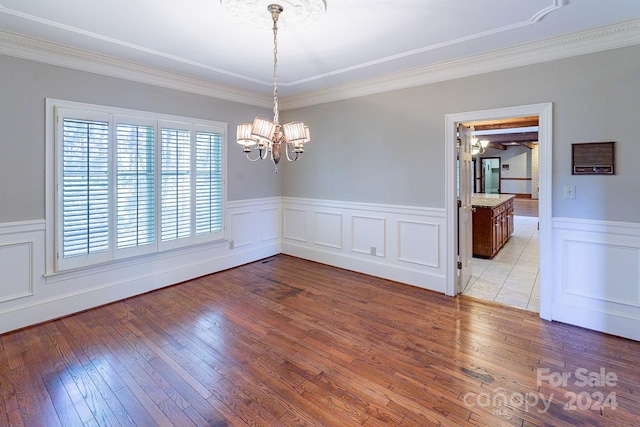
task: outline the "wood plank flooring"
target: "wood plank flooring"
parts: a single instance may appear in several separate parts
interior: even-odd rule
[[[448,425],[527,426],[640,426],[640,343],[557,323],[541,321],[536,314],[466,297],[451,298],[425,290],[282,255],[0,336],[0,426],[291,426],[413,426]],[[582,385],[581,376],[593,376],[591,386]],[[564,385],[561,380],[563,372],[571,374]]]
[[[514,207],[515,215],[519,216],[538,217],[539,215],[539,200],[534,199],[514,198]]]

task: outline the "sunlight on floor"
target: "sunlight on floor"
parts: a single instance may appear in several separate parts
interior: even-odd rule
[[[533,311],[539,312],[539,262],[538,217],[514,216],[515,224],[514,233],[506,244],[492,260],[473,258],[472,264],[473,274],[462,294],[492,301]]]

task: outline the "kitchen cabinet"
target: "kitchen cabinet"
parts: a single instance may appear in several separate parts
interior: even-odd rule
[[[472,197],[473,215],[472,219],[473,235],[473,256],[490,259],[494,257],[509,239],[514,230],[514,218],[513,195],[483,194],[477,194]]]

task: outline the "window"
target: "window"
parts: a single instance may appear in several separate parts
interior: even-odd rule
[[[148,125],[122,123],[116,122],[116,198],[117,250],[153,245],[155,241],[155,161],[154,155],[155,141],[155,127]]]
[[[223,183],[221,178],[222,162],[221,148],[222,142],[222,138],[220,134],[203,131],[196,131],[196,234],[203,235],[218,231],[222,228],[222,212],[217,208],[222,204]]]
[[[199,121],[121,110],[111,111],[94,106],[84,109],[57,106],[55,110],[56,142],[56,271],[60,271],[155,252],[224,239],[224,149],[226,137],[226,124]]]
[[[162,161],[161,196],[161,237],[162,241],[176,240],[189,236],[191,232],[191,195],[192,191],[191,184],[191,136],[189,131],[179,129],[163,128],[161,136]]]

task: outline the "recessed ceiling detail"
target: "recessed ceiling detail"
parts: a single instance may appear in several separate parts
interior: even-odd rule
[[[283,7],[283,11],[280,16],[278,22],[278,27],[285,30],[291,30],[306,27],[316,22],[324,16],[326,9],[326,3],[322,0],[221,0],[221,4],[224,10],[228,12],[233,18],[242,24],[255,28],[262,29],[270,29],[272,26],[271,15],[266,12],[270,4],[277,4]]]
[[[0,0],[0,52],[11,50],[13,46],[3,46],[3,38],[30,40],[29,46],[53,47],[53,53],[69,53],[76,62],[87,59],[81,68],[105,73],[117,63],[128,69],[150,70],[149,77],[153,81],[160,74],[176,78],[179,85],[193,80],[198,85],[224,87],[265,98],[271,93],[271,59],[268,34],[272,27],[266,10],[269,3],[278,3],[285,9],[280,17],[279,49],[283,55],[278,81],[283,100],[304,104],[311,95],[317,98],[359,96],[375,87],[378,92],[523,65],[605,49],[611,43],[637,44],[640,37],[640,0],[615,0],[615,7],[601,0],[451,0],[447,2],[415,0],[379,0],[189,0],[185,3],[165,0],[112,0],[105,2],[78,0],[57,0],[53,2],[30,0]],[[253,15],[265,23],[239,24],[230,14],[251,20]],[[284,29],[287,19],[292,26],[304,25],[304,29]],[[522,59],[514,65],[514,55]]]

